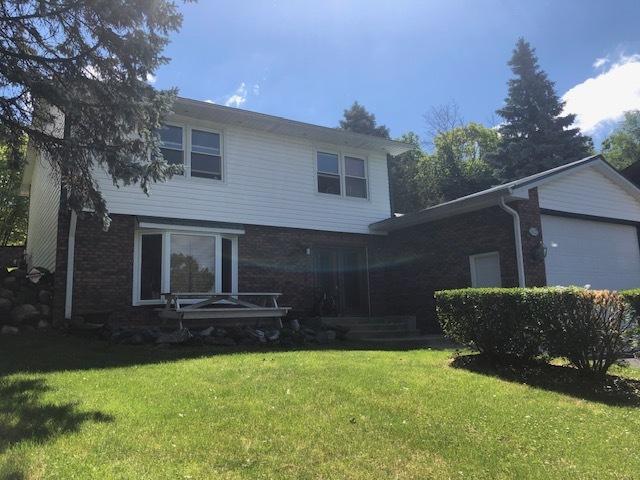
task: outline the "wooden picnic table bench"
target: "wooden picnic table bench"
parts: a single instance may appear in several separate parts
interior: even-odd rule
[[[177,320],[182,328],[182,320],[203,319],[225,319],[274,318],[281,321],[282,317],[286,316],[291,307],[279,307],[277,300],[282,294],[274,293],[227,292],[223,293],[201,292],[191,292],[187,293],[164,293],[165,307],[160,310],[159,314],[160,318]]]

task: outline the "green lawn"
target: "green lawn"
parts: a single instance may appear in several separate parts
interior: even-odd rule
[[[566,386],[562,367],[558,379],[549,382],[550,373],[528,375],[528,386],[506,372],[489,375],[480,368],[451,367],[452,350],[381,351],[348,349],[238,353],[199,349],[187,350],[116,346],[74,338],[14,337],[1,336],[0,341],[0,478],[156,479],[247,478],[510,478],[640,478],[640,411],[636,392],[627,391],[626,396]],[[615,373],[638,379],[640,370],[622,369]]]

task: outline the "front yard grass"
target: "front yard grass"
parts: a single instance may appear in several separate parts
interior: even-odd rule
[[[457,368],[451,365],[453,350],[421,350],[397,351],[342,349],[233,353],[202,349],[185,350],[119,346],[67,337],[1,337],[0,342],[0,478],[79,478],[191,479],[286,478],[546,478],[640,478],[640,409],[634,396],[621,398],[606,392],[581,395],[581,391],[536,381],[528,385],[509,375],[489,374],[457,360]],[[639,380],[639,370],[617,369],[614,373]]]

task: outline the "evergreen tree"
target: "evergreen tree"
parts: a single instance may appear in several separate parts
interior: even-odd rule
[[[501,138],[500,145],[496,153],[488,157],[489,162],[493,165],[499,178],[505,181],[523,177],[579,159],[592,154],[593,147],[591,139],[581,134],[578,128],[571,128],[576,116],[572,114],[563,115],[564,103],[555,92],[554,83],[548,79],[547,75],[539,66],[535,51],[522,37],[518,41],[508,64],[515,76],[508,83],[508,95],[502,108],[496,111],[505,122],[498,128]]]
[[[365,107],[355,101],[349,109],[344,110],[343,118],[340,122],[340,127],[341,129],[364,134],[387,138],[390,138],[389,129],[383,125],[377,125],[375,115],[367,111]]]
[[[640,110],[625,112],[622,122],[618,126],[602,143],[602,151],[607,161],[617,168],[621,170],[640,160]]]
[[[116,0],[94,1],[60,0],[0,0],[0,142],[8,148],[12,166],[19,165],[23,156],[22,142],[26,136],[33,147],[43,152],[43,158],[50,162],[68,196],[70,206],[80,213],[84,207],[94,209],[108,227],[109,220],[106,205],[94,177],[95,169],[104,169],[115,184],[139,184],[146,193],[151,182],[162,181],[178,170],[161,159],[157,130],[171,107],[175,91],[156,91],[147,81],[159,65],[168,61],[162,54],[170,33],[180,27],[182,18],[173,0]]]

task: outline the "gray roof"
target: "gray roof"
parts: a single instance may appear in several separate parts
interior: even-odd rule
[[[374,231],[391,231],[401,228],[428,222],[476,210],[498,204],[501,197],[508,197],[504,200],[509,200],[509,196],[514,190],[540,181],[571,169],[597,161],[606,162],[602,156],[598,154],[516,180],[492,187],[488,189],[433,206],[419,211],[386,219],[371,224],[370,228]]]
[[[339,129],[316,125],[242,109],[234,108],[186,98],[178,97],[174,106],[174,113],[189,117],[193,117],[218,123],[248,128],[265,132],[304,138],[313,141],[339,145],[354,148],[382,151],[394,156],[404,153],[414,148],[413,145],[402,142],[369,135],[360,134]]]

